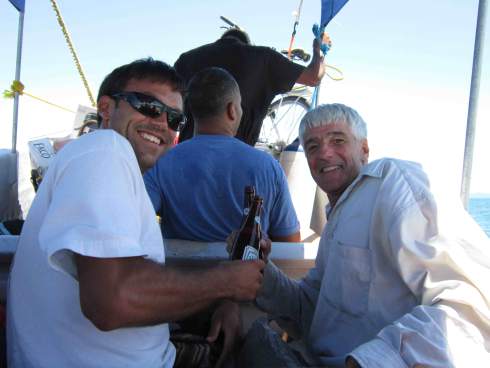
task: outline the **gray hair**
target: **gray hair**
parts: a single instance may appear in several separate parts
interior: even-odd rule
[[[304,136],[307,130],[316,127],[324,126],[336,123],[344,123],[349,126],[354,136],[359,140],[367,138],[367,127],[365,122],[355,109],[339,103],[332,104],[324,104],[319,106],[305,114],[300,123],[299,132],[300,143],[304,146]]]

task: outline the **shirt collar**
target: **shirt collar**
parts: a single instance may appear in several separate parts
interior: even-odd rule
[[[361,169],[359,174],[353,181],[344,191],[337,201],[336,206],[338,206],[345,200],[358,184],[361,181],[367,176],[369,177],[380,178],[382,177],[383,165],[383,160],[377,160],[363,166]],[[332,208],[329,202],[326,207],[326,213],[327,219],[331,212]]]

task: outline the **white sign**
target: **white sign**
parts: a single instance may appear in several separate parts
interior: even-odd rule
[[[32,168],[38,170],[39,175],[42,177],[46,171],[55,154],[51,141],[47,138],[43,138],[34,140],[28,142]]]

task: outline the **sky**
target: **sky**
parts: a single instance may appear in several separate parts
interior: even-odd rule
[[[393,157],[421,162],[434,181],[457,193],[460,186],[478,4],[478,0],[420,0],[404,1],[382,0],[350,0],[326,29],[334,43],[325,60],[343,71],[344,80],[337,82],[324,78],[320,93],[320,103],[339,102],[355,108],[367,122],[370,147],[370,159]],[[300,2],[296,0],[165,1],[161,0],[133,1],[57,0],[94,96],[105,75],[118,66],[139,58],[150,56],[172,64],[182,52],[217,39],[223,31],[219,16],[223,15],[233,20],[248,31],[253,43],[281,49],[287,48],[294,21],[292,14]],[[90,105],[49,0],[26,0],[21,79],[27,92],[73,110],[80,104]],[[490,172],[486,161],[490,156],[490,76],[489,35],[484,38],[482,73],[471,188],[471,193],[490,193]],[[27,141],[36,137],[64,135],[73,125],[75,115],[23,96],[20,102],[18,148],[21,154],[27,150]],[[15,75],[18,13],[7,0],[0,0],[0,90],[8,89]],[[310,50],[313,36],[310,28],[320,20],[320,0],[304,0],[295,45]],[[0,148],[11,148],[12,100],[0,99]],[[20,165],[29,165],[25,157]]]

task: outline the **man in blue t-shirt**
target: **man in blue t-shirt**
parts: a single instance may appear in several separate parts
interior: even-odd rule
[[[299,224],[291,199],[284,173],[278,162],[266,153],[255,149],[235,138],[242,114],[240,91],[235,79],[224,69],[214,67],[198,72],[188,84],[187,104],[197,126],[197,136],[176,146],[160,159],[154,167],[144,175],[147,190],[157,212],[161,217],[163,237],[205,241],[224,241],[231,231],[240,227],[243,210],[245,185],[254,185],[257,194],[264,199],[264,203],[261,218],[262,231],[273,241],[293,242],[300,241]]]

